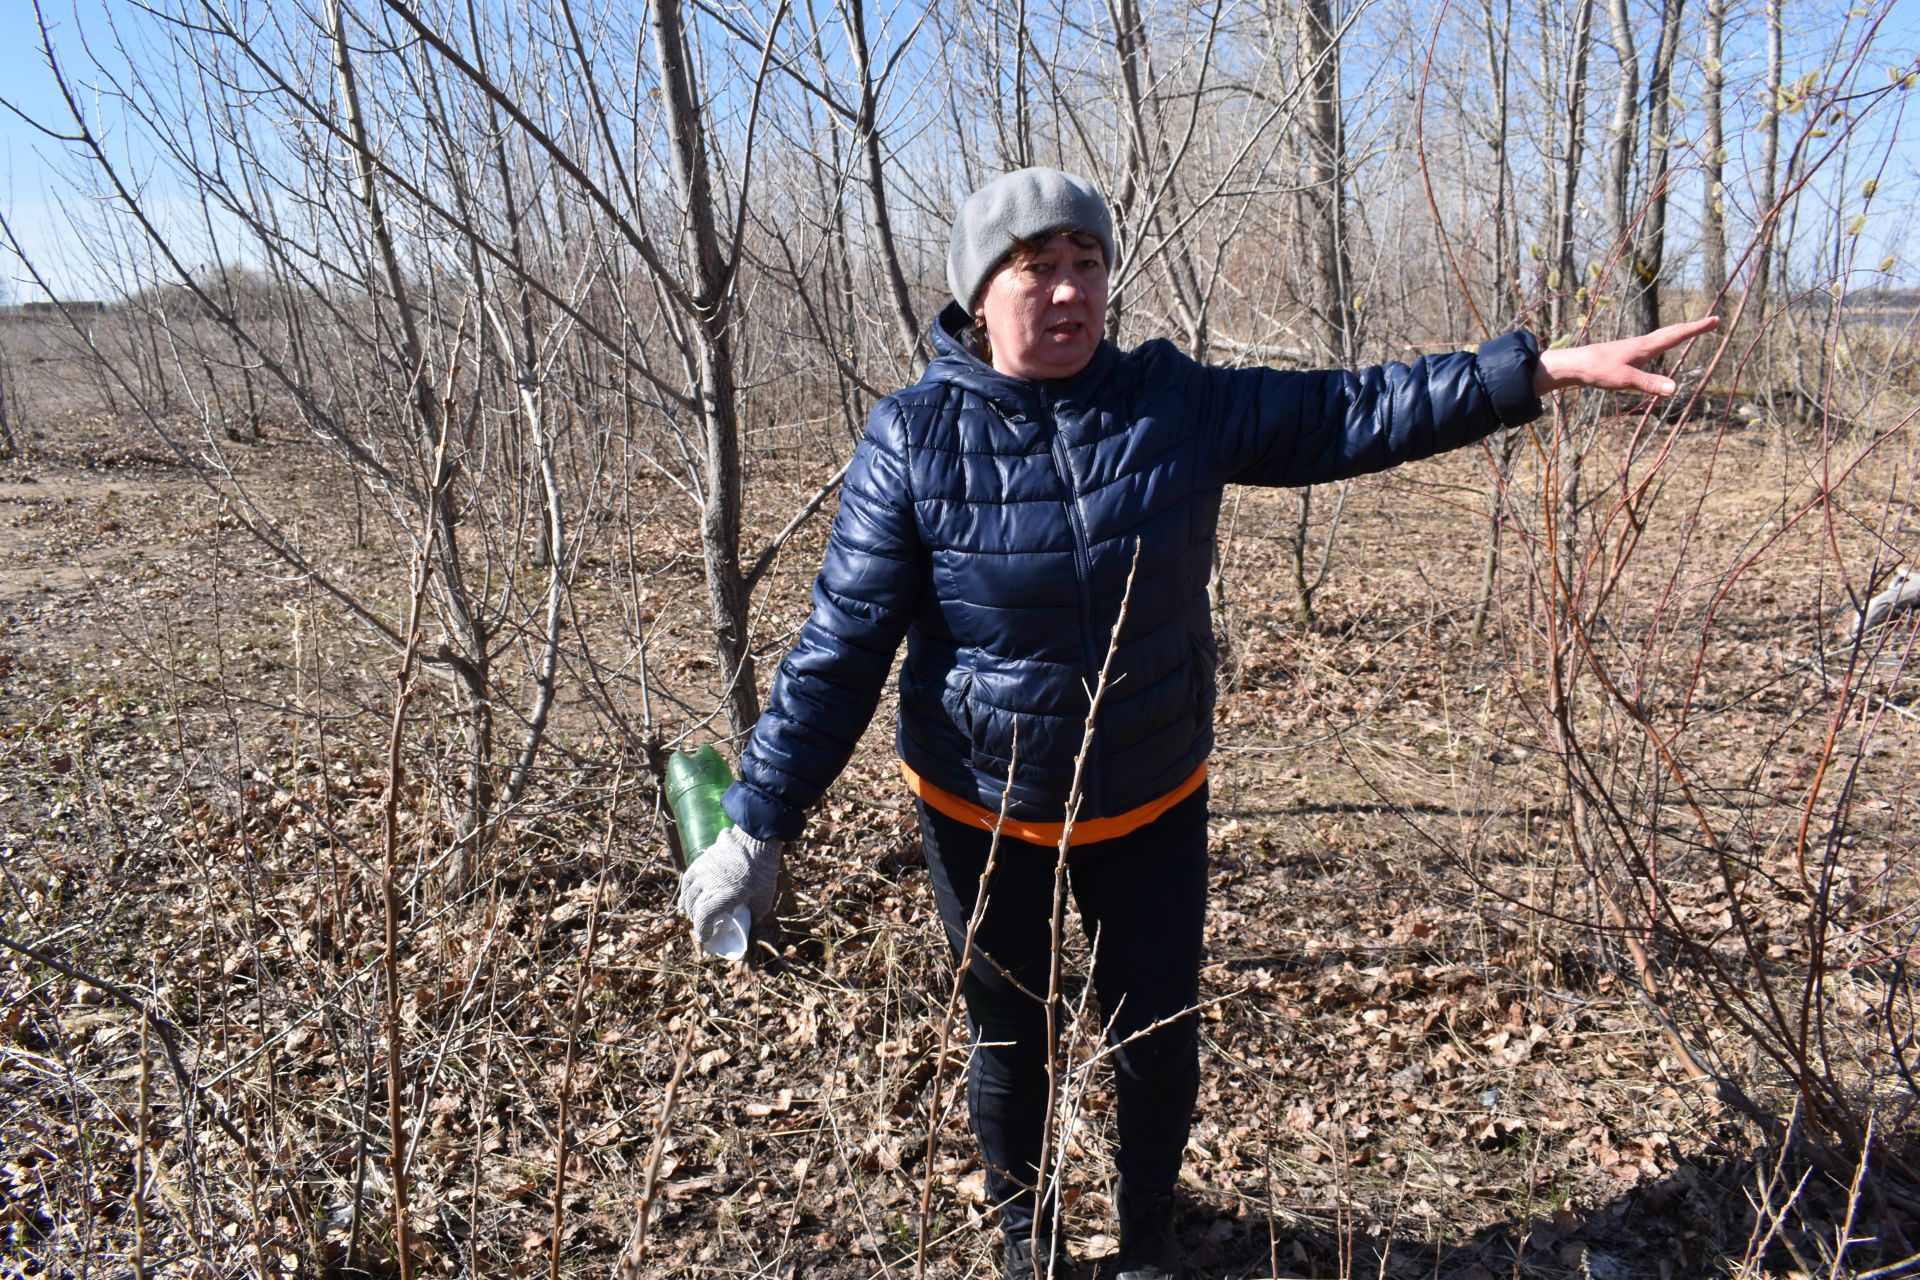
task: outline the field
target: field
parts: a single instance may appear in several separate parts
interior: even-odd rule
[[[637,1240],[647,1276],[991,1276],[987,1207],[964,1116],[965,1043],[907,798],[890,757],[890,703],[795,851],[779,929],[747,967],[704,964],[688,945],[646,758],[611,712],[664,688],[682,700],[648,713],[692,733],[709,707],[697,535],[670,485],[637,473],[618,508],[652,515],[585,531],[568,604],[583,647],[566,665],[539,773],[463,893],[449,891],[457,699],[443,669],[426,667],[388,767],[398,654],[248,532],[249,511],[270,510],[312,563],[399,622],[407,602],[410,552],[322,445],[269,417],[258,440],[172,452],[49,323],[5,327],[16,456],[0,463],[0,817],[4,834],[0,1269],[23,1275],[312,1275],[396,1274],[391,1115],[404,1116],[414,1274],[604,1273]],[[1920,1225],[1915,1147],[1916,717],[1912,613],[1850,642],[1859,606],[1916,547],[1912,426],[1878,400],[1850,421],[1718,410],[1678,424],[1627,413],[1594,426],[1575,537],[1559,526],[1553,421],[1519,443],[1489,620],[1474,638],[1495,454],[1478,448],[1351,486],[1311,628],[1294,623],[1290,492],[1229,496],[1200,1113],[1188,1155],[1179,1231],[1197,1275],[1600,1278],[1915,1274]],[[1110,1102],[1094,1009],[1076,976],[1064,1109],[1068,1228],[1081,1257],[1111,1252]],[[762,686],[805,612],[832,502],[786,548],[753,599]],[[760,546],[834,469],[830,455],[784,444],[753,462],[747,542]],[[393,804],[399,947],[384,943],[382,829]],[[1866,1171],[1833,1159],[1848,1120],[1871,1120]],[[630,615],[652,628],[640,674],[631,665]],[[182,403],[175,438],[201,441]]]

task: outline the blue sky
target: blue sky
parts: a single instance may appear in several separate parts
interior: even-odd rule
[[[100,293],[98,278],[83,262],[74,262],[73,239],[63,205],[74,197],[57,178],[48,160],[58,161],[64,146],[25,123],[16,112],[0,108],[0,207],[26,251],[76,297]],[[0,0],[0,96],[25,113],[57,125],[65,122],[66,110],[44,55],[31,0]],[[122,0],[43,0],[43,11],[57,39],[66,40],[75,29],[75,12],[90,29],[108,14],[107,4],[124,11]],[[37,295],[10,253],[0,252],[0,278],[15,301]]]
[[[88,204],[56,177],[46,160],[58,157],[63,145],[30,128],[13,112],[0,109],[0,207],[30,256],[53,278],[57,290],[68,296],[95,296],[111,291],[109,283],[78,252],[68,219],[76,209],[83,214]],[[31,115],[58,122],[66,115],[42,51],[31,0],[0,0],[0,95]],[[132,10],[129,0],[41,0],[57,40],[78,52],[75,34],[80,27],[100,38],[106,19]],[[1884,186],[1909,198],[1920,185],[1920,111],[1905,127]],[[1902,283],[1920,284],[1920,244],[1907,244],[1901,219],[1887,216],[1893,201],[1881,204],[1884,241],[1870,257],[1898,256]],[[1881,44],[1891,58],[1902,49],[1909,58],[1920,46],[1920,0],[1896,0]],[[0,249],[0,295],[15,300],[38,295],[11,254]],[[1811,13],[1836,0],[1786,0],[1790,19],[1796,7]]]

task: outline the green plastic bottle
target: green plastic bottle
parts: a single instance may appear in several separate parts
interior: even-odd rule
[[[685,865],[691,866],[732,823],[720,801],[734,778],[723,756],[709,743],[694,751],[675,753],[669,757],[666,769],[666,799],[676,821]],[[736,961],[746,956],[751,919],[749,909],[744,903],[733,912],[710,925],[698,944],[710,954]]]

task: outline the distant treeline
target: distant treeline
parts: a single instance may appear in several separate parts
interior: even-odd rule
[[[55,301],[32,301],[0,307],[0,317],[47,317],[58,316],[64,312],[83,314],[100,314],[108,310],[108,303],[90,300],[61,302]]]

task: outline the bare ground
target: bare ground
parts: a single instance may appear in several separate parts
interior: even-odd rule
[[[1512,567],[1493,636],[1476,647],[1466,630],[1483,533],[1484,458],[1465,455],[1356,488],[1316,634],[1292,628],[1280,546],[1288,495],[1246,494],[1234,524],[1227,682],[1215,769],[1202,1098],[1179,1229],[1199,1276],[1659,1277],[1820,1271],[1845,1223],[1846,1187],[1816,1174],[1772,1233],[1754,1203],[1787,1204],[1755,1132],[1690,1074],[1618,962],[1577,923],[1598,910],[1567,846],[1564,801],[1537,732],[1542,622]],[[0,967],[2,1265],[26,1276],[118,1271],[135,1246],[154,1275],[392,1273],[375,839],[393,659],[252,545],[209,491],[129,422],[48,415],[26,456],[0,465],[0,801],[8,936],[39,951]],[[700,964],[671,908],[673,879],[646,788],[575,705],[538,808],[495,849],[485,889],[458,901],[439,893],[447,815],[419,773],[406,793],[402,1007],[416,1273],[497,1275],[549,1267],[603,1272],[647,1206],[649,1275],[911,1275],[925,1198],[931,1275],[992,1275],[987,1219],[958,1084],[966,1057],[946,1016],[951,988],[906,802],[877,728],[797,849],[782,931],[746,969]],[[1776,834],[1808,804],[1831,689],[1805,665],[1829,637],[1843,594],[1825,546],[1853,564],[1912,544],[1911,511],[1791,524],[1812,483],[1806,444],[1784,430],[1681,439],[1721,479],[1662,509],[1622,583],[1648,632],[1609,652],[1671,654],[1717,592],[1728,623],[1705,682],[1683,695],[1656,661],[1635,696],[1669,719],[1682,695],[1710,709],[1685,743]],[[1847,859],[1858,933],[1912,909],[1913,726],[1905,709],[1880,715]],[[340,566],[397,599],[405,564],[378,540],[355,546],[319,451],[272,435],[243,460],[244,477]],[[1070,1041],[1069,1229],[1083,1257],[1111,1251],[1110,1096],[1093,1054],[1098,1010],[1085,1008]],[[1870,1036],[1880,1004],[1913,998],[1905,969],[1862,955],[1836,997],[1834,1037]],[[763,594],[769,651],[803,614],[818,527]],[[1698,1028],[1785,1115],[1791,1106],[1729,1026]],[[1719,911],[1714,877],[1677,855],[1673,892],[1688,912]],[[1912,480],[1904,443],[1856,490],[1862,512]],[[184,1079],[175,1072],[127,999],[146,999],[178,1037]],[[1698,569],[1737,564],[1770,525],[1791,531],[1730,583]],[[810,487],[804,469],[757,495],[770,514]],[[1834,1273],[1898,1262],[1897,1251],[1864,1243]],[[436,695],[414,720],[424,747],[448,730]],[[1791,944],[1794,905],[1784,894],[1758,913]],[[1883,1205],[1878,1230],[1920,1226]],[[1688,602],[1654,622],[1663,589]],[[1896,679],[1881,706],[1912,702]]]

